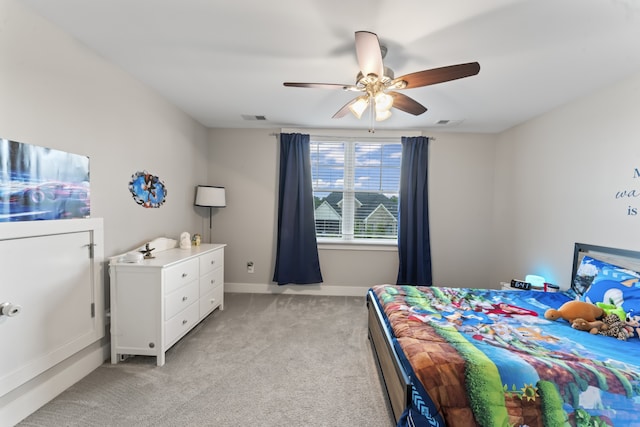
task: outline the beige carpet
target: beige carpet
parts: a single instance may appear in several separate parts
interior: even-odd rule
[[[295,295],[225,294],[225,311],[217,310],[171,349],[163,367],[156,367],[155,358],[136,356],[116,365],[106,363],[22,422],[20,426],[326,426],[347,426],[388,427],[394,424],[367,336],[366,321],[367,315],[364,297],[331,297]]]

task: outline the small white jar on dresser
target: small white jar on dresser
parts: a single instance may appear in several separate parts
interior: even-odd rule
[[[186,249],[174,248],[154,253],[154,257],[137,263],[129,263],[116,260],[110,263],[111,327],[111,363],[115,364],[129,355],[144,355],[157,357],[157,366],[163,366],[165,362],[165,352],[201,321],[218,307],[223,311],[224,305],[224,244],[203,244]]]

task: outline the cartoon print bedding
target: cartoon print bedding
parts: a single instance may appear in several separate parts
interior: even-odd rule
[[[384,313],[404,369],[412,379],[412,401],[399,422],[401,426],[558,426],[640,426],[640,341],[636,338],[624,341],[573,329],[565,320],[549,321],[543,317],[548,308],[557,308],[571,299],[566,294],[529,291],[502,291],[478,289],[379,285],[371,289]]]

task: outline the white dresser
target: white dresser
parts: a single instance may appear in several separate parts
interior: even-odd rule
[[[189,249],[174,248],[155,253],[153,259],[146,259],[139,263],[128,263],[113,260],[110,264],[111,328],[111,363],[118,363],[119,359],[131,355],[156,356],[158,366],[164,365],[166,351],[216,308],[224,309],[224,244],[203,244]]]

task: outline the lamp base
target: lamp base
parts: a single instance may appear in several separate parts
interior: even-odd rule
[[[212,243],[212,207],[209,207],[209,212],[210,222],[209,227],[210,231],[209,236],[209,243]]]

